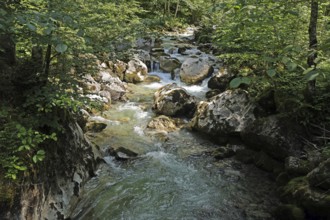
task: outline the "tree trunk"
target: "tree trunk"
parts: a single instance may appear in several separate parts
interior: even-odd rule
[[[315,59],[317,58],[317,32],[318,8],[318,0],[311,0],[311,5],[309,29],[308,28],[309,36],[309,43],[310,55],[308,56],[307,63],[309,67],[317,68],[316,67]],[[311,96],[315,93],[316,88],[316,80],[312,80],[308,82],[308,90]]]
[[[178,0],[177,3],[175,13],[175,17],[176,19],[177,15],[180,5],[180,0]]]
[[[42,77],[41,78],[41,83],[42,85],[46,85],[47,83],[50,70],[51,54],[51,47],[53,47],[49,44],[47,47],[47,49],[45,57],[45,62],[44,73]]]

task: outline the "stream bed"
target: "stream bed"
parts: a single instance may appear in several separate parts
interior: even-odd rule
[[[172,82],[170,74],[156,70],[150,74],[159,76],[162,80],[157,83],[142,84],[136,85],[130,84],[129,102],[113,104],[111,109],[99,115],[107,120],[108,127],[101,132],[92,135],[88,138],[103,150],[112,147],[124,147],[138,153],[139,157],[126,161],[118,161],[112,156],[104,157],[105,163],[101,164],[96,176],[85,185],[80,201],[72,210],[71,219],[89,220],[93,219],[130,220],[149,220],[178,219],[193,220],[226,219],[230,220],[241,219],[272,219],[272,212],[279,202],[276,193],[275,181],[265,172],[250,164],[243,164],[233,158],[217,160],[210,154],[218,146],[200,135],[185,129],[169,133],[166,140],[162,140],[149,135],[145,131],[147,124],[155,115],[151,110],[154,92],[161,86]],[[204,97],[207,87],[207,79],[200,85],[187,86],[177,80],[173,81],[184,87],[189,93],[199,97]]]
[[[105,158],[106,163],[101,165],[96,176],[87,183],[81,200],[72,213],[72,219],[130,219],[134,220],[157,219],[272,219],[271,214],[277,203],[274,181],[266,173],[251,165],[243,164],[233,159],[216,160],[208,153],[218,146],[199,135],[183,129],[179,131],[170,133],[167,141],[161,141],[149,136],[144,133],[147,124],[154,115],[151,110],[152,96],[157,86],[149,84],[139,86],[133,85],[130,102],[118,104],[101,116],[109,120],[109,125],[105,130],[90,138],[95,143],[103,149],[109,146],[124,146],[138,153],[138,158],[126,162],[117,161],[111,156]],[[201,92],[205,89],[194,87],[189,89],[196,93]],[[164,74],[166,83],[168,74]]]

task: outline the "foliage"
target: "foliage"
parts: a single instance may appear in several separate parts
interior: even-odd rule
[[[138,15],[144,12],[137,1],[126,1],[104,0],[96,2],[91,0],[66,0],[62,1],[56,0],[25,0],[11,1],[7,0],[0,3],[0,38],[4,36],[12,40],[6,43],[0,42],[0,65],[12,65],[9,71],[0,71],[1,85],[10,85],[0,89],[5,94],[13,94],[13,96],[1,95],[0,100],[2,104],[0,108],[0,170],[7,178],[16,179],[20,176],[20,172],[27,174],[38,166],[47,156],[49,141],[57,141],[58,133],[63,131],[63,114],[76,114],[82,106],[86,104],[86,100],[81,98],[78,89],[80,77],[93,69],[89,68],[91,63],[95,63],[94,56],[88,57],[90,53],[101,55],[120,50],[117,45],[130,44],[140,34],[145,31]],[[1,58],[9,55],[8,47],[16,49],[13,53],[17,59],[15,63],[2,63]]]
[[[311,120],[317,121],[326,119],[330,81],[330,66],[329,39],[330,35],[329,23],[330,19],[329,15],[330,3],[324,0],[319,1],[318,38],[319,43],[317,51],[309,49],[308,34],[309,21],[311,7],[309,1],[273,1],[267,0],[261,2],[257,0],[241,1],[231,0],[223,1],[217,0],[208,8],[209,14],[205,14],[201,23],[202,28],[199,35],[199,41],[211,40],[217,47],[220,52],[219,56],[236,76],[230,83],[230,87],[234,88],[249,85],[249,89],[253,96],[257,97],[262,95],[265,91],[274,90],[277,106],[279,112],[291,114],[307,125]],[[306,90],[307,82],[317,80],[318,92],[311,98]],[[317,53],[316,66],[309,67],[306,62],[311,53]]]

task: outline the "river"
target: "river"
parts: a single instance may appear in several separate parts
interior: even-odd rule
[[[185,129],[169,133],[166,140],[148,135],[145,131],[147,124],[155,115],[151,109],[153,101],[153,93],[161,86],[171,82],[170,75],[156,69],[152,74],[159,76],[162,80],[158,83],[130,85],[129,102],[116,104],[109,110],[99,115],[108,120],[108,125],[106,129],[88,138],[103,149],[110,147],[127,147],[140,155],[136,158],[126,161],[117,161],[114,157],[108,156],[104,158],[105,162],[98,168],[96,177],[92,178],[85,186],[79,203],[72,210],[71,218],[86,220],[94,219],[129,220],[184,219],[188,220],[211,219],[272,219],[271,213],[278,203],[275,182],[270,175],[250,164],[244,164],[232,158],[217,160],[210,153],[219,146],[200,135]],[[176,81],[177,83],[185,87],[189,93],[201,98],[205,95],[207,80],[200,85],[188,86]]]

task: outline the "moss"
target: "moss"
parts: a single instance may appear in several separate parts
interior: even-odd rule
[[[302,177],[297,177],[289,181],[285,187],[282,189],[284,189],[283,194],[286,195],[294,194],[296,192],[303,189],[307,189],[305,188],[308,187],[308,181],[306,176],[300,176]]]
[[[3,205],[11,207],[13,205],[16,189],[15,191],[15,186],[11,184],[0,179],[0,207],[5,206]]]

